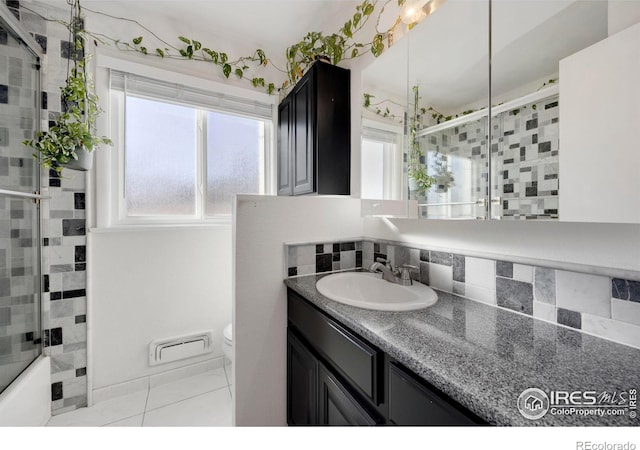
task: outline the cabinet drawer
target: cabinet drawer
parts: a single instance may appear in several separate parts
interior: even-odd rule
[[[318,416],[320,425],[341,426],[357,425],[358,426],[371,426],[379,424],[384,421],[376,415],[369,412],[349,393],[348,389],[343,386],[338,379],[331,374],[322,364],[319,364],[318,374],[319,384],[319,391],[318,395],[319,405],[319,409]]]
[[[349,380],[377,405],[381,399],[378,375],[383,360],[381,352],[333,320],[326,316],[293,291],[288,290],[288,316],[290,322],[320,355],[330,363],[336,371]]]
[[[389,421],[396,425],[412,425],[423,426],[427,425],[442,426],[460,425],[465,426],[484,423],[479,418],[456,403],[437,390],[430,388],[396,363],[389,362]]]

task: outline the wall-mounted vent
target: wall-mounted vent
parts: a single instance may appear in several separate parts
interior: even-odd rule
[[[170,362],[204,354],[213,351],[213,330],[166,339],[155,340],[150,343],[149,350],[149,365],[156,365]]]

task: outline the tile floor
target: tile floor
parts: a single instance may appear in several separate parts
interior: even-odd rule
[[[80,426],[149,427],[156,426],[164,427],[177,426],[232,426],[232,412],[230,374],[230,366],[220,368],[139,391],[97,403],[88,408],[82,408],[52,417],[47,426],[63,427]]]

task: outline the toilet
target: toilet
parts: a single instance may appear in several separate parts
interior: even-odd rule
[[[230,323],[223,329],[223,337],[222,348],[223,352],[229,361],[233,363],[233,350],[232,343],[233,345],[232,334],[232,323]]]

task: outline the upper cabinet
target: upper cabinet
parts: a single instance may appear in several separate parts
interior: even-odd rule
[[[351,160],[350,145],[350,71],[324,62],[316,62],[308,71],[279,106],[278,143],[278,195],[298,195],[315,193],[321,195],[350,195],[350,164]]]
[[[562,181],[562,194],[560,198],[560,219],[570,221],[640,223],[640,155],[637,131],[640,120],[640,23],[639,23],[562,60],[560,64],[560,79],[570,81],[561,84],[560,135],[561,148],[559,174]]]

